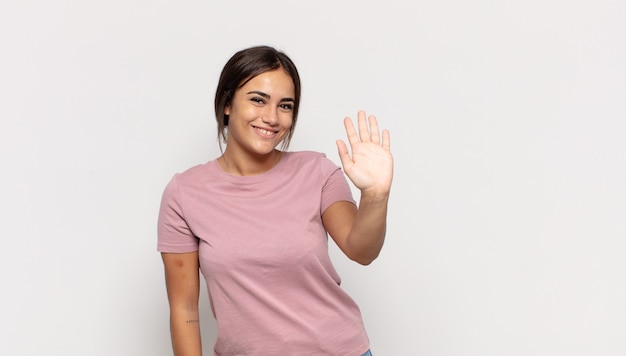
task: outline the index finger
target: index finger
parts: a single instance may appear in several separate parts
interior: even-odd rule
[[[348,140],[351,146],[359,142],[359,138],[357,134],[353,123],[351,118],[349,117],[345,117],[344,120],[344,125],[346,132]]]

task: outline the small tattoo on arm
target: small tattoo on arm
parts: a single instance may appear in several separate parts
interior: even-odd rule
[[[199,323],[199,320],[195,319],[197,320],[186,320],[187,325],[188,324],[195,323]]]

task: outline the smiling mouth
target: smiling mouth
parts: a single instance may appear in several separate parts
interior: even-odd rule
[[[277,131],[272,131],[258,127],[254,126],[255,131],[261,135],[262,136],[270,138],[275,136],[277,133]]]

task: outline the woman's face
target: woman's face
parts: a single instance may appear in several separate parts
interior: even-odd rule
[[[276,70],[265,72],[251,79],[243,86],[236,91],[230,104],[226,106],[224,113],[229,116],[227,141],[227,149],[234,153],[240,153],[255,156],[265,155],[271,153],[287,135],[292,125],[295,92],[292,78],[280,67]]]

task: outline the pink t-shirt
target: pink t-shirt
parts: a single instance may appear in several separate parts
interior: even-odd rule
[[[158,250],[162,252],[179,253],[199,251],[200,269],[206,281],[213,314],[217,321],[218,333],[214,350],[216,355],[327,355],[360,356],[369,349],[369,342],[358,306],[340,287],[340,279],[329,258],[327,233],[321,221],[321,213],[333,203],[340,201],[354,201],[342,170],[319,152],[285,152],[277,165],[267,172],[253,176],[235,176],[225,173],[214,160],[176,175],[166,187],[161,204],[158,226]]]

